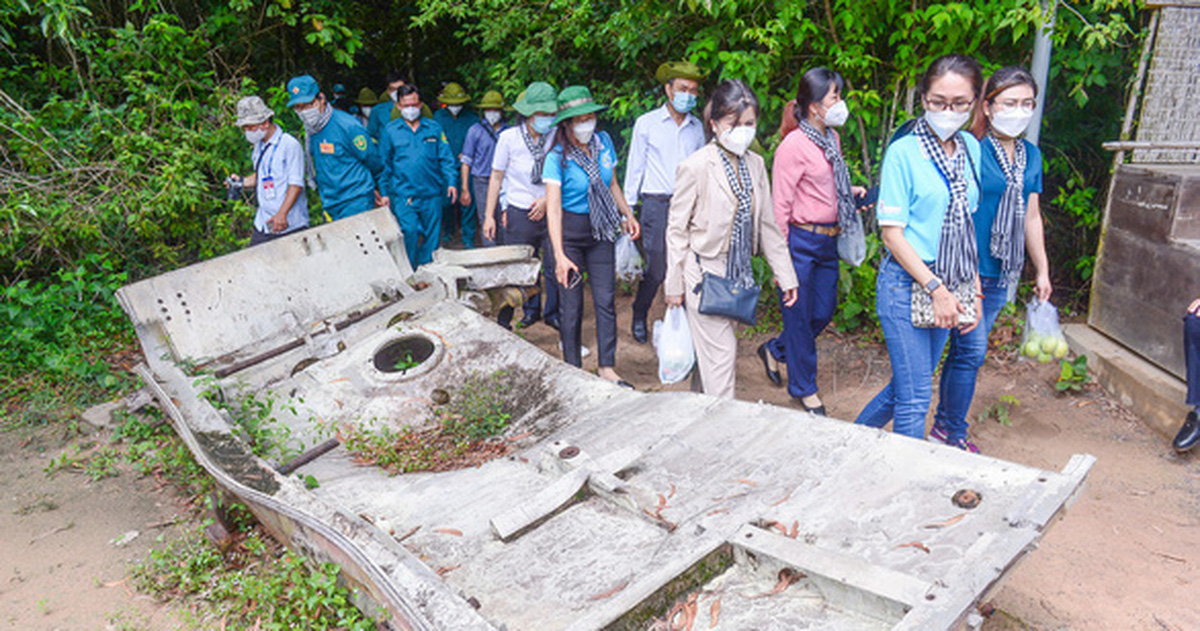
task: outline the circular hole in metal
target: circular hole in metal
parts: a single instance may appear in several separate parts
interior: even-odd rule
[[[386,344],[375,353],[373,361],[376,369],[385,373],[403,373],[415,368],[427,360],[433,355],[435,348],[433,342],[426,338],[419,336],[406,336],[393,341]]]

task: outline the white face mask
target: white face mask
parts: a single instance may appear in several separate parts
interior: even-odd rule
[[[257,130],[244,130],[245,137],[248,142],[253,145],[262,142],[266,135],[266,129],[259,129]]]
[[[1026,131],[1033,117],[1033,110],[1021,108],[994,110],[991,116],[992,129],[1000,135],[1011,138],[1016,138]]]
[[[297,114],[306,128],[312,128],[316,126],[322,117],[322,107],[319,105],[302,110],[296,112]]]
[[[464,105],[450,105],[446,107],[454,116],[458,116],[463,109]]]
[[[392,90],[387,93],[389,97],[392,102],[397,102],[398,96],[398,90]]]
[[[823,122],[828,126],[833,127],[840,127],[848,120],[849,114],[848,107],[845,101],[840,101],[830,107],[822,118]]]
[[[361,106],[360,109],[363,117],[369,118],[372,110],[372,106]]]
[[[597,125],[597,120],[593,119],[588,121],[577,123],[572,126],[572,131],[581,144],[588,144],[592,138]]]
[[[400,109],[401,115],[405,120],[410,122],[415,121],[421,116],[421,110],[419,106],[407,106]]]
[[[727,129],[718,134],[718,141],[727,150],[739,156],[743,156],[755,139],[756,129],[754,126],[739,126]]]
[[[484,118],[489,125],[496,125],[500,121],[502,116],[500,111],[493,110],[489,110],[484,112]]]
[[[970,117],[970,111],[966,112],[955,112],[951,110],[937,112],[926,112],[924,116],[926,120],[937,136],[944,142],[950,138],[966,124]]]

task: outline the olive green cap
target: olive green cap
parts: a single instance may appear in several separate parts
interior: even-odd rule
[[[492,90],[485,93],[482,99],[477,103],[477,109],[483,110],[490,109],[494,110],[499,109],[504,109],[506,105],[502,96],[498,91]]]
[[[372,106],[378,103],[379,99],[373,90],[367,87],[363,87],[359,92],[355,104],[362,106]]]
[[[699,82],[704,79],[705,74],[699,67],[692,63],[680,61],[674,61],[661,64],[658,68],[655,75],[657,83],[664,84],[673,79],[679,78],[691,80]]]
[[[443,90],[438,96],[438,100],[442,103],[448,105],[452,105],[465,104],[471,100],[461,85],[454,82],[447,84]]]

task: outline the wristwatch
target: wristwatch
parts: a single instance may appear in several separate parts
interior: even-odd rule
[[[935,276],[929,281],[924,285],[924,289],[928,294],[932,294],[936,289],[942,285],[940,279]]]

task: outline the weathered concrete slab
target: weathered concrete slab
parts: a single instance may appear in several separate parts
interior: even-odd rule
[[[1096,380],[1149,426],[1167,438],[1176,435],[1189,409],[1184,403],[1186,396],[1186,382],[1154,365],[1126,347],[1105,336],[1091,327],[1083,324],[1066,324],[1062,329],[1073,353],[1088,355],[1088,366]]]
[[[401,295],[385,301],[353,264],[333,269],[334,297],[311,298],[310,306],[343,297],[327,314],[299,319],[212,361],[213,374],[198,382],[174,338],[197,335],[176,322],[168,327],[151,290],[210,284],[205,265],[227,273],[228,261],[217,260],[177,272],[165,286],[151,280],[121,291],[150,364],[141,374],[199,462],[281,539],[317,559],[337,562],[370,603],[391,613],[394,627],[420,629],[642,629],[678,598],[724,596],[720,628],[949,629],[959,626],[1077,495],[1094,459],[1076,455],[1062,472],[1045,471],[775,406],[717,399],[687,392],[645,393],[631,391],[564,364],[459,303],[465,266],[438,261],[403,279]],[[468,396],[472,377],[498,374],[511,381],[516,406],[502,440],[514,450],[506,457],[450,472],[391,475],[360,463],[342,447],[301,467],[321,485],[307,490],[295,476],[283,476],[232,436],[231,421],[199,393],[213,387],[228,400],[246,394],[274,402],[273,426],[299,450],[339,433],[425,426],[447,398]],[[336,223],[308,231],[328,245],[332,260],[352,258],[358,246]],[[955,507],[950,498],[965,487],[985,498],[970,511]],[[285,288],[301,282],[302,264],[272,270]],[[266,293],[249,313],[281,308],[288,296]],[[768,595],[784,570],[805,574],[795,585]],[[416,364],[396,369],[396,348],[418,351]],[[204,353],[228,342],[203,343]],[[258,265],[272,266],[267,249]]]

